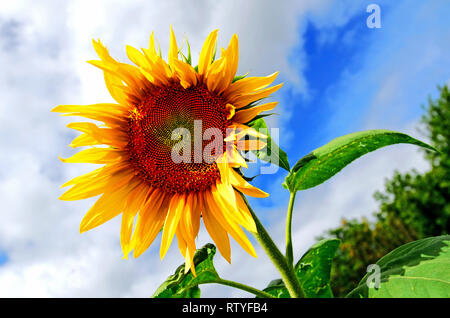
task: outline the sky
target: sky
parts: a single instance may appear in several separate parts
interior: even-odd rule
[[[280,71],[276,84],[284,81],[284,86],[270,98],[279,101],[275,115],[268,120],[269,127],[279,129],[279,145],[288,153],[291,166],[304,155],[334,138],[354,131],[379,128],[401,131],[426,141],[417,130],[428,96],[437,97],[437,85],[450,84],[450,3],[445,0],[354,1],[331,0],[291,1],[133,1],[6,1],[0,2],[0,150],[0,199],[2,203],[0,229],[0,297],[148,297],[184,261],[174,241],[163,261],[159,258],[159,237],[140,258],[123,260],[119,241],[120,217],[86,233],[79,234],[79,222],[96,198],[72,202],[59,201],[61,183],[94,168],[83,164],[62,164],[57,156],[67,157],[75,152],[68,145],[76,135],[64,126],[71,121],[49,111],[58,104],[88,104],[112,101],[104,85],[101,72],[85,62],[97,58],[90,42],[93,38],[102,40],[115,58],[128,62],[124,46],[146,47],[151,31],[155,31],[163,52],[167,52],[171,24],[180,42],[185,35],[189,38],[195,63],[205,37],[214,29],[219,28],[219,45],[224,47],[235,32],[239,36],[240,58],[238,73],[261,76]],[[412,145],[396,145],[379,150],[355,161],[332,179],[314,188],[298,194],[293,219],[294,256],[297,260],[326,229],[338,226],[342,218],[370,217],[378,206],[372,196],[395,171],[425,171],[429,168],[420,151]],[[250,199],[251,204],[279,247],[284,250],[284,221],[289,195],[281,185],[287,173],[280,169],[276,174],[258,176],[253,183],[271,194],[268,199]],[[231,266],[218,254],[215,259],[216,268],[223,278],[238,281],[262,289],[279,274],[253,239],[258,259],[247,254],[233,241]],[[253,297],[246,292],[218,285],[202,286],[202,297]],[[381,28],[368,28],[366,7],[373,2],[381,7]],[[200,246],[211,241],[203,226],[196,244]]]

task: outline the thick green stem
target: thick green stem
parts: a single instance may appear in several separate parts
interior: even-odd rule
[[[275,297],[268,293],[249,286],[236,282],[223,279],[220,278],[220,279],[209,282],[211,283],[215,283],[224,285],[232,287],[246,291],[255,295],[262,298],[273,298]]]
[[[296,276],[292,265],[289,264],[284,256],[280,251],[267,232],[262,224],[259,220],[246,199],[244,195],[242,195],[242,199],[243,198],[252,215],[256,225],[257,233],[253,233],[255,237],[276,267],[280,273],[283,281],[289,293],[292,298],[304,298],[304,293]]]
[[[291,192],[288,208],[286,224],[286,257],[288,264],[292,265],[293,267],[293,255],[292,234],[292,221],[293,209],[296,193],[297,192],[293,192],[292,194]]]

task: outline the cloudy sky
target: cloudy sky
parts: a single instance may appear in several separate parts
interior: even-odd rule
[[[450,82],[450,5],[447,0],[359,1],[326,0],[268,1],[81,1],[30,1],[0,1],[0,165],[0,199],[2,203],[0,229],[0,297],[148,297],[183,260],[174,243],[162,262],[159,257],[159,239],[138,259],[122,260],[119,238],[120,222],[118,218],[84,234],[78,232],[80,220],[95,199],[72,202],[59,201],[60,184],[93,168],[89,165],[60,163],[58,156],[67,157],[74,152],[67,145],[75,135],[64,126],[70,121],[48,111],[58,104],[88,104],[111,101],[103,82],[101,72],[84,61],[96,58],[90,40],[99,38],[119,60],[126,61],[125,44],[144,48],[153,29],[163,50],[167,53],[170,24],[180,40],[188,36],[195,59],[207,34],[219,27],[219,45],[225,46],[234,32],[238,35],[240,43],[240,72],[258,76],[280,71],[278,82],[286,83],[272,98],[280,102],[276,117],[270,120],[271,127],[280,128],[280,145],[288,152],[291,164],[315,148],[340,135],[359,130],[381,128],[402,131],[424,140],[416,129],[428,96],[436,97],[436,87]],[[358,160],[330,181],[298,195],[293,222],[295,258],[299,257],[326,229],[338,225],[341,218],[368,216],[377,208],[372,195],[395,170],[406,171],[413,168],[424,172],[428,167],[419,151],[412,145],[399,145],[383,149]],[[280,187],[286,173],[280,170],[274,175],[264,175],[257,178],[255,183],[272,195],[267,199],[250,200],[252,204],[276,242],[283,250],[284,224],[288,193]],[[250,257],[236,244],[232,244],[232,265],[227,264],[218,254],[215,264],[222,277],[262,288],[278,274],[260,248],[256,247],[258,259]],[[211,284],[201,289],[204,297],[251,297],[248,293]],[[382,29],[368,29],[366,6],[371,3],[380,5]],[[200,246],[210,241],[203,228],[197,241]]]

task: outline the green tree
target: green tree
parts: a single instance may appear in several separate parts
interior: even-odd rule
[[[425,151],[425,158],[431,163],[431,168],[428,172],[421,174],[414,170],[403,174],[396,172],[392,179],[386,181],[384,192],[375,193],[375,198],[379,203],[379,210],[374,214],[375,219],[371,222],[364,218],[360,220],[355,219],[349,220],[343,219],[340,227],[327,231],[325,237],[335,237],[340,239],[342,243],[335,257],[331,276],[332,288],[335,296],[340,297],[344,296],[355,287],[366,272],[367,265],[374,263],[381,257],[397,247],[411,241],[431,236],[436,236],[449,233],[450,225],[450,150],[449,146],[450,134],[450,93],[448,87],[439,87],[440,97],[435,100],[429,98],[425,113],[422,118],[425,129],[425,133],[433,145],[439,152]]]

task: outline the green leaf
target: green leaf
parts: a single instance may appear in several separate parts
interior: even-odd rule
[[[319,242],[312,246],[302,257],[295,266],[296,274],[301,284],[306,297],[313,298],[332,298],[333,295],[330,284],[330,275],[333,258],[340,244],[340,239],[327,239]]]
[[[446,298],[450,297],[450,235],[443,235],[445,236],[432,237],[408,243],[403,245],[384,256],[376,263],[379,267],[379,285],[376,289],[376,272],[370,272],[362,279],[357,288],[348,294],[347,297],[392,298]],[[369,288],[367,282],[371,283],[375,287]]]
[[[186,275],[184,272],[185,268],[184,264],[178,267],[173,275],[169,276],[163,284],[161,284],[152,297],[157,298],[200,298],[200,290],[198,286],[200,284],[209,282],[213,282],[220,279],[213,265],[213,258],[217,248],[212,244],[207,244],[197,251],[194,256],[194,262],[197,276],[195,276],[189,271]]]
[[[263,291],[268,293],[277,298],[290,298],[290,297],[289,293],[282,280],[280,279],[276,279],[272,281],[269,284]],[[255,297],[258,298],[260,297]]]
[[[407,143],[416,145],[433,150],[434,148],[424,143],[405,134],[393,131],[385,130],[369,130],[345,135],[335,139],[304,157],[299,160],[287,177],[283,186],[293,193],[294,192],[311,188],[324,182],[333,176],[354,160],[370,152],[389,145],[401,143]]]
[[[266,124],[264,118],[259,118],[252,121],[247,125],[253,128],[258,131],[262,130],[261,133],[267,135],[267,146],[261,150],[253,151],[259,159],[263,160],[263,161],[277,165],[285,170],[290,171],[290,167],[287,155],[272,139],[270,135]]]
[[[306,297],[311,298],[332,298],[333,296],[330,284],[330,275],[333,258],[340,244],[340,240],[336,239],[327,239],[319,242],[312,246],[301,258],[295,266],[296,276],[301,284]],[[270,282],[268,286],[262,291],[264,291],[278,298],[290,298],[289,294],[284,284],[281,279],[277,279]]]

